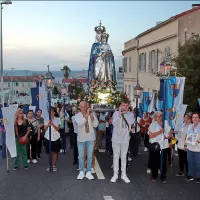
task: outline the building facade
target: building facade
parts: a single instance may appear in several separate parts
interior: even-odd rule
[[[122,92],[123,90],[124,92],[124,75],[123,68],[121,67],[119,67],[119,69],[116,74],[117,74],[117,80],[116,91]]]
[[[155,27],[150,28],[129,41],[125,42],[124,46],[124,50],[122,52],[123,56],[124,78],[124,89],[134,102],[134,86],[136,85],[137,73],[137,67],[138,71],[139,82],[144,91],[159,91],[159,79],[154,74],[160,70],[160,63],[164,61],[173,65],[172,60],[178,53],[178,46],[184,44],[186,40],[190,37],[192,33],[199,34],[200,32],[200,25],[199,21],[200,17],[200,7],[194,7],[189,10],[174,16],[166,20],[167,21],[157,23]]]

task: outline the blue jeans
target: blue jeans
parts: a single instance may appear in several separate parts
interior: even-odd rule
[[[80,172],[84,172],[84,149],[86,145],[87,151],[87,172],[90,172],[92,167],[92,156],[94,145],[94,141],[87,141],[85,142],[77,142],[78,146],[79,160],[79,168]]]
[[[188,176],[194,177],[194,173],[196,170],[196,177],[199,178],[200,178],[200,152],[195,152],[188,150],[187,151],[188,168]]]

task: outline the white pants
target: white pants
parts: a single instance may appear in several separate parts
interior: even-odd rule
[[[113,165],[114,175],[118,176],[119,166],[119,159],[121,156],[121,167],[122,175],[126,175],[126,170],[127,158],[126,158],[129,146],[129,143],[118,143],[112,142],[113,154]]]

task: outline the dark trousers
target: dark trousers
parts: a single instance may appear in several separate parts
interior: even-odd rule
[[[138,133],[133,133],[131,137],[132,141],[131,142],[133,146],[129,148],[132,148],[132,152],[134,156],[137,156],[139,152],[139,147],[141,139],[141,137],[140,132],[136,132]]]
[[[74,144],[73,142],[74,146],[74,152],[73,150],[74,154],[74,163],[78,163],[78,153],[77,140],[77,133],[74,133],[73,140],[74,138]]]
[[[108,151],[112,153],[113,152],[112,149],[112,140],[111,142],[112,136],[112,128],[113,130],[112,125],[110,125],[110,126],[106,128],[106,151]]]
[[[66,136],[65,129],[60,129],[60,136],[62,140],[61,146],[61,150],[66,151]]]
[[[152,173],[152,179],[157,179],[158,175],[158,171],[160,168],[160,151],[154,152],[149,151],[149,168],[151,169]]]
[[[37,157],[40,158],[41,156],[41,150],[44,136],[42,134],[40,135],[40,139],[41,140],[37,141]]]
[[[183,150],[179,149],[178,150],[179,162],[180,172],[184,172],[184,168],[185,168],[185,172],[188,173],[188,165],[187,156],[187,152]]]
[[[145,133],[141,134],[141,135],[144,141],[144,145],[147,149],[149,142],[149,135],[146,133]]]
[[[33,158],[31,159],[36,159],[37,149],[37,134],[36,134],[30,138],[30,141],[27,145],[27,155],[28,159]],[[31,147],[31,152],[30,149],[30,145]]]
[[[70,148],[73,148],[74,144],[74,138],[73,140],[74,134],[74,130],[72,129],[68,130],[70,131]]]
[[[169,148],[165,148],[167,149],[163,149],[161,152],[161,160],[162,158],[161,163],[161,180],[167,179],[166,178],[167,168],[168,164],[167,166],[167,160],[168,156]]]

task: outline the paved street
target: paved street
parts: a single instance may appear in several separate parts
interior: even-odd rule
[[[128,175],[131,180],[131,184],[127,184],[121,181],[121,180],[114,184],[109,182],[112,175],[111,164],[112,166],[112,160],[107,153],[97,153],[97,159],[105,180],[99,180],[95,174],[95,180],[91,181],[85,179],[81,181],[76,179],[78,172],[77,167],[72,165],[72,150],[68,150],[67,154],[59,156],[58,166],[59,170],[58,172],[47,172],[45,171],[48,161],[44,153],[43,158],[37,165],[31,164],[29,167],[28,171],[23,170],[6,172],[5,161],[0,160],[0,200],[80,200],[127,200],[178,200],[176,199],[185,200],[200,200],[199,185],[195,183],[188,183],[184,181],[182,177],[175,177],[175,173],[177,172],[177,156],[175,159],[176,166],[171,170],[169,168],[168,179],[168,184],[163,184],[159,181],[153,184],[150,180],[150,176],[146,174],[146,162],[148,153],[142,152],[143,148],[141,148],[141,156],[133,159],[128,171]],[[13,164],[12,160],[10,160],[10,168],[12,168]]]

